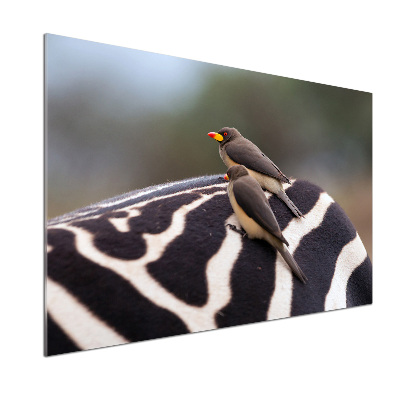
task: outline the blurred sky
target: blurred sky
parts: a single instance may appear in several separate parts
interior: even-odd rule
[[[121,193],[155,184],[201,175],[219,173],[224,174],[226,169],[219,157],[217,143],[207,136],[208,131],[217,131],[224,126],[235,126],[243,135],[256,143],[279,167],[288,176],[310,180],[324,188],[345,210],[357,228],[370,256],[372,250],[372,95],[368,93],[264,74],[130,49],[53,35],[45,35],[45,64],[47,141],[48,219],[56,216]]]
[[[80,83],[84,85],[95,84],[100,85],[99,90],[100,95],[97,100],[100,106],[108,107],[110,100],[114,102],[114,112],[125,112],[138,111],[131,105],[140,102],[141,111],[148,108],[159,108],[166,109],[176,107],[186,96],[190,97],[198,90],[201,83],[200,71],[204,64],[189,60],[142,51],[129,49],[49,34],[46,38],[47,83],[50,90],[63,92]],[[100,93],[103,89],[111,91],[107,93]]]

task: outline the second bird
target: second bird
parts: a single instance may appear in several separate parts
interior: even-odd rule
[[[255,179],[249,175],[248,171],[242,164],[229,168],[224,178],[229,181],[228,190],[228,194],[230,202],[240,224],[247,234],[250,239],[261,239],[266,241],[272,245],[280,253],[295,275],[304,283],[307,278],[287,248],[288,244],[281,231],[275,216],[263,191]]]
[[[304,216],[293,202],[289,198],[286,194],[281,183],[292,183],[268,157],[254,144],[245,138],[234,128],[225,127],[216,132],[211,132],[207,134],[219,142],[219,149],[220,157],[228,168],[234,165],[244,165],[249,171],[250,175],[256,179],[262,188],[267,190],[272,193],[276,194],[288,207],[296,217]]]

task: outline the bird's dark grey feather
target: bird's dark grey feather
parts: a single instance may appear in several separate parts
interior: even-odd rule
[[[251,176],[247,175],[248,176],[243,176],[232,182],[232,188],[236,201],[246,214],[256,222],[264,229],[288,245],[288,243],[283,236],[277,221],[271,209],[263,191],[256,181]]]
[[[290,183],[290,181],[268,157],[254,144],[250,141],[242,137],[237,137],[233,142],[227,142],[224,148],[228,156],[236,163],[244,165],[248,168],[255,171],[275,178],[283,182]]]

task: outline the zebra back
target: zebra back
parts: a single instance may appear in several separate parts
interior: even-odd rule
[[[304,219],[294,218],[287,207],[274,196],[266,194],[293,255],[308,278],[305,285],[292,276],[281,256],[266,242],[249,239],[229,226],[240,227],[231,207],[226,192],[227,184],[221,176],[214,175],[159,185],[118,196],[50,220],[48,224],[46,303],[47,309],[46,354],[51,355],[145,340],[349,307],[372,303],[372,264],[352,223],[338,204],[319,187],[306,181],[295,180],[291,186],[285,185],[286,192],[304,214]]]

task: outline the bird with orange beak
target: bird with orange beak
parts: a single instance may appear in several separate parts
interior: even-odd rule
[[[266,241],[270,244],[280,253],[295,275],[305,284],[307,278],[287,248],[288,244],[281,231],[275,216],[263,191],[257,181],[250,175],[248,170],[242,165],[236,165],[229,168],[223,179],[229,181],[228,188],[228,194],[231,205],[241,226],[246,232],[250,239],[261,239]]]
[[[247,168],[250,175],[255,178],[262,188],[270,192],[275,194],[283,201],[296,217],[304,216],[294,203],[288,197],[283,188],[282,183],[292,183],[270,159],[254,144],[245,138],[234,128],[225,127],[216,132],[212,132],[208,133],[209,136],[219,142],[219,153],[222,160],[228,168],[235,165],[243,165]]]

